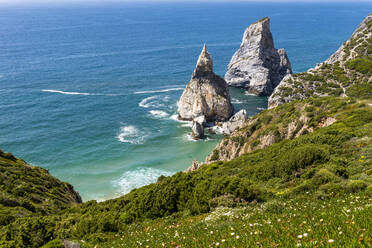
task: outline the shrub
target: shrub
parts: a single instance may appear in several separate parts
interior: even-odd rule
[[[365,182],[361,180],[350,180],[346,185],[346,190],[349,192],[355,193],[356,192],[362,191],[367,188],[368,184]]]
[[[322,168],[324,169],[321,169],[316,173],[312,179],[312,181],[314,184],[319,186],[320,185],[332,182],[337,182],[341,180],[331,172],[329,170]]]

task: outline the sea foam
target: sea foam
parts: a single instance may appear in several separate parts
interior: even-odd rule
[[[46,92],[57,93],[71,95],[96,95],[92,93],[73,92],[68,92],[56,90],[47,89],[43,89],[42,92]]]
[[[120,128],[120,131],[117,137],[117,139],[121,142],[125,143],[138,144],[143,144],[144,141],[147,135],[143,132],[139,130],[134,126],[132,125],[128,125],[130,126],[124,126]]]
[[[114,184],[120,188],[120,194],[125,194],[129,193],[132,189],[137,188],[156,182],[158,178],[162,175],[165,176],[169,176],[173,174],[172,172],[164,170],[152,168],[139,168],[137,169],[132,171],[128,171],[123,174],[119,180],[115,181],[114,180]]]
[[[154,100],[158,98],[158,96],[152,96],[150,97],[149,97],[142,99],[138,105],[141,107],[146,108],[148,108],[154,104]]]
[[[146,91],[142,91],[134,92],[134,94],[144,94],[159,93],[167,92],[172,91],[177,91],[185,89],[183,88],[170,88],[168,89],[154,90]]]
[[[62,91],[58,90],[48,89],[44,89],[40,91],[44,92],[55,93],[69,95],[77,95],[94,96],[119,96],[122,94],[109,94],[93,93],[77,92]]]
[[[168,116],[169,114],[164,111],[158,110],[152,110],[148,112],[155,117],[159,118],[163,118]]]

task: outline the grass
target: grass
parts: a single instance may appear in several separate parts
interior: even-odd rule
[[[304,195],[293,199],[280,198],[274,201],[266,203],[253,203],[246,207],[236,208],[221,207],[208,214],[178,219],[171,217],[154,221],[148,221],[138,224],[129,225],[125,231],[109,235],[105,239],[114,240],[97,244],[97,248],[104,247],[368,247],[372,246],[372,229],[369,221],[372,217],[372,195],[364,194],[348,194],[338,197],[320,199],[308,194]]]
[[[226,162],[219,161],[202,167],[198,170],[190,173],[178,173],[170,177],[162,177],[158,182],[132,191],[125,196],[99,203],[92,201],[77,205],[51,215],[19,218],[6,225],[0,226],[0,247],[40,247],[55,239],[78,240],[87,247],[119,247],[122,243],[126,248],[149,242],[149,247],[157,247],[165,243],[166,247],[177,247],[178,242],[183,242],[184,247],[208,247],[217,242],[231,242],[226,247],[243,247],[259,242],[263,246],[272,246],[275,241],[279,247],[297,245],[298,235],[303,235],[304,231],[298,227],[301,221],[309,221],[312,231],[306,233],[319,243],[306,245],[315,247],[327,245],[327,239],[336,239],[336,231],[339,225],[346,234],[340,244],[358,245],[359,235],[363,233],[366,242],[370,242],[370,237],[363,232],[372,226],[367,221],[371,213],[370,208],[363,208],[362,215],[354,215],[355,229],[348,230],[346,225],[347,217],[340,216],[340,208],[333,202],[355,194],[366,202],[371,190],[372,177],[372,107],[368,104],[350,100],[345,103],[336,99],[329,99],[337,109],[338,121],[332,125],[292,139],[283,140],[264,149],[260,149]],[[262,224],[269,219],[273,224],[275,219],[287,220],[278,230],[269,225],[266,229],[260,229],[262,236],[250,236],[251,231],[243,232],[242,227],[254,223]],[[222,219],[216,223],[204,221],[222,208],[227,208],[237,214],[234,222]],[[322,207],[328,205],[330,210],[324,215],[327,225],[316,229],[317,219],[312,220],[302,212],[316,218],[323,215]],[[323,105],[320,99],[308,99],[313,102],[314,112]],[[282,212],[260,214],[260,209],[267,209],[282,209]],[[216,235],[210,237],[201,231],[209,226]],[[231,240],[230,226],[236,229],[235,233],[240,237]],[[272,118],[263,118],[262,122],[269,123],[276,118],[271,111]],[[180,226],[177,236],[168,226]],[[110,240],[117,242],[113,245]],[[179,239],[185,237],[184,241]]]

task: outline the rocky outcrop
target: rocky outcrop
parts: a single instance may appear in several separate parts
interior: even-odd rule
[[[243,126],[248,117],[247,113],[245,109],[242,109],[233,115],[229,120],[229,121],[223,123],[221,129],[222,133],[226,135],[229,135],[236,130]]]
[[[224,80],[213,72],[213,62],[211,57],[207,51],[205,44],[200,55],[190,81],[186,87],[179,101],[178,114],[179,119],[184,120],[188,120],[190,121],[197,117],[204,116],[207,122],[221,121],[225,121],[229,119],[233,112],[233,107],[231,103],[230,96],[227,84]]]
[[[371,97],[370,89],[372,80],[372,15],[368,15],[362,22],[349,39],[341,45],[339,49],[324,62],[310,69],[306,72],[286,76],[275,89],[268,102],[268,107],[273,108],[281,104],[297,100],[302,100],[311,97],[331,96],[369,98]]]
[[[200,163],[196,160],[194,160],[191,166],[187,168],[184,172],[188,173],[189,172],[197,170],[202,166],[202,163]]]
[[[284,49],[275,49],[272,35],[270,29],[270,18],[265,18],[250,25],[245,31],[240,48],[234,54],[228,66],[228,69],[225,76],[225,79],[229,86],[249,89],[248,92],[258,95],[270,95],[283,78],[285,76],[292,73],[291,65]]]
[[[193,139],[197,140],[199,139],[203,139],[204,137],[204,129],[203,125],[199,122],[194,120],[193,122],[192,129],[192,135]]]

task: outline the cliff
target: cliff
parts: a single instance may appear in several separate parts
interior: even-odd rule
[[[269,108],[273,108],[281,104],[295,100],[304,99],[310,97],[335,96],[348,97],[372,98],[372,16],[370,13],[362,22],[352,35],[329,59],[306,72],[293,75],[288,75],[283,79],[270,97],[268,104]]]
[[[235,53],[232,57],[225,75],[225,79],[229,86],[245,88],[251,93],[258,95],[270,95],[274,89],[284,77],[292,72],[291,65],[284,49],[275,49],[272,35],[270,29],[270,18],[265,18],[250,25],[245,31],[240,48]]]

